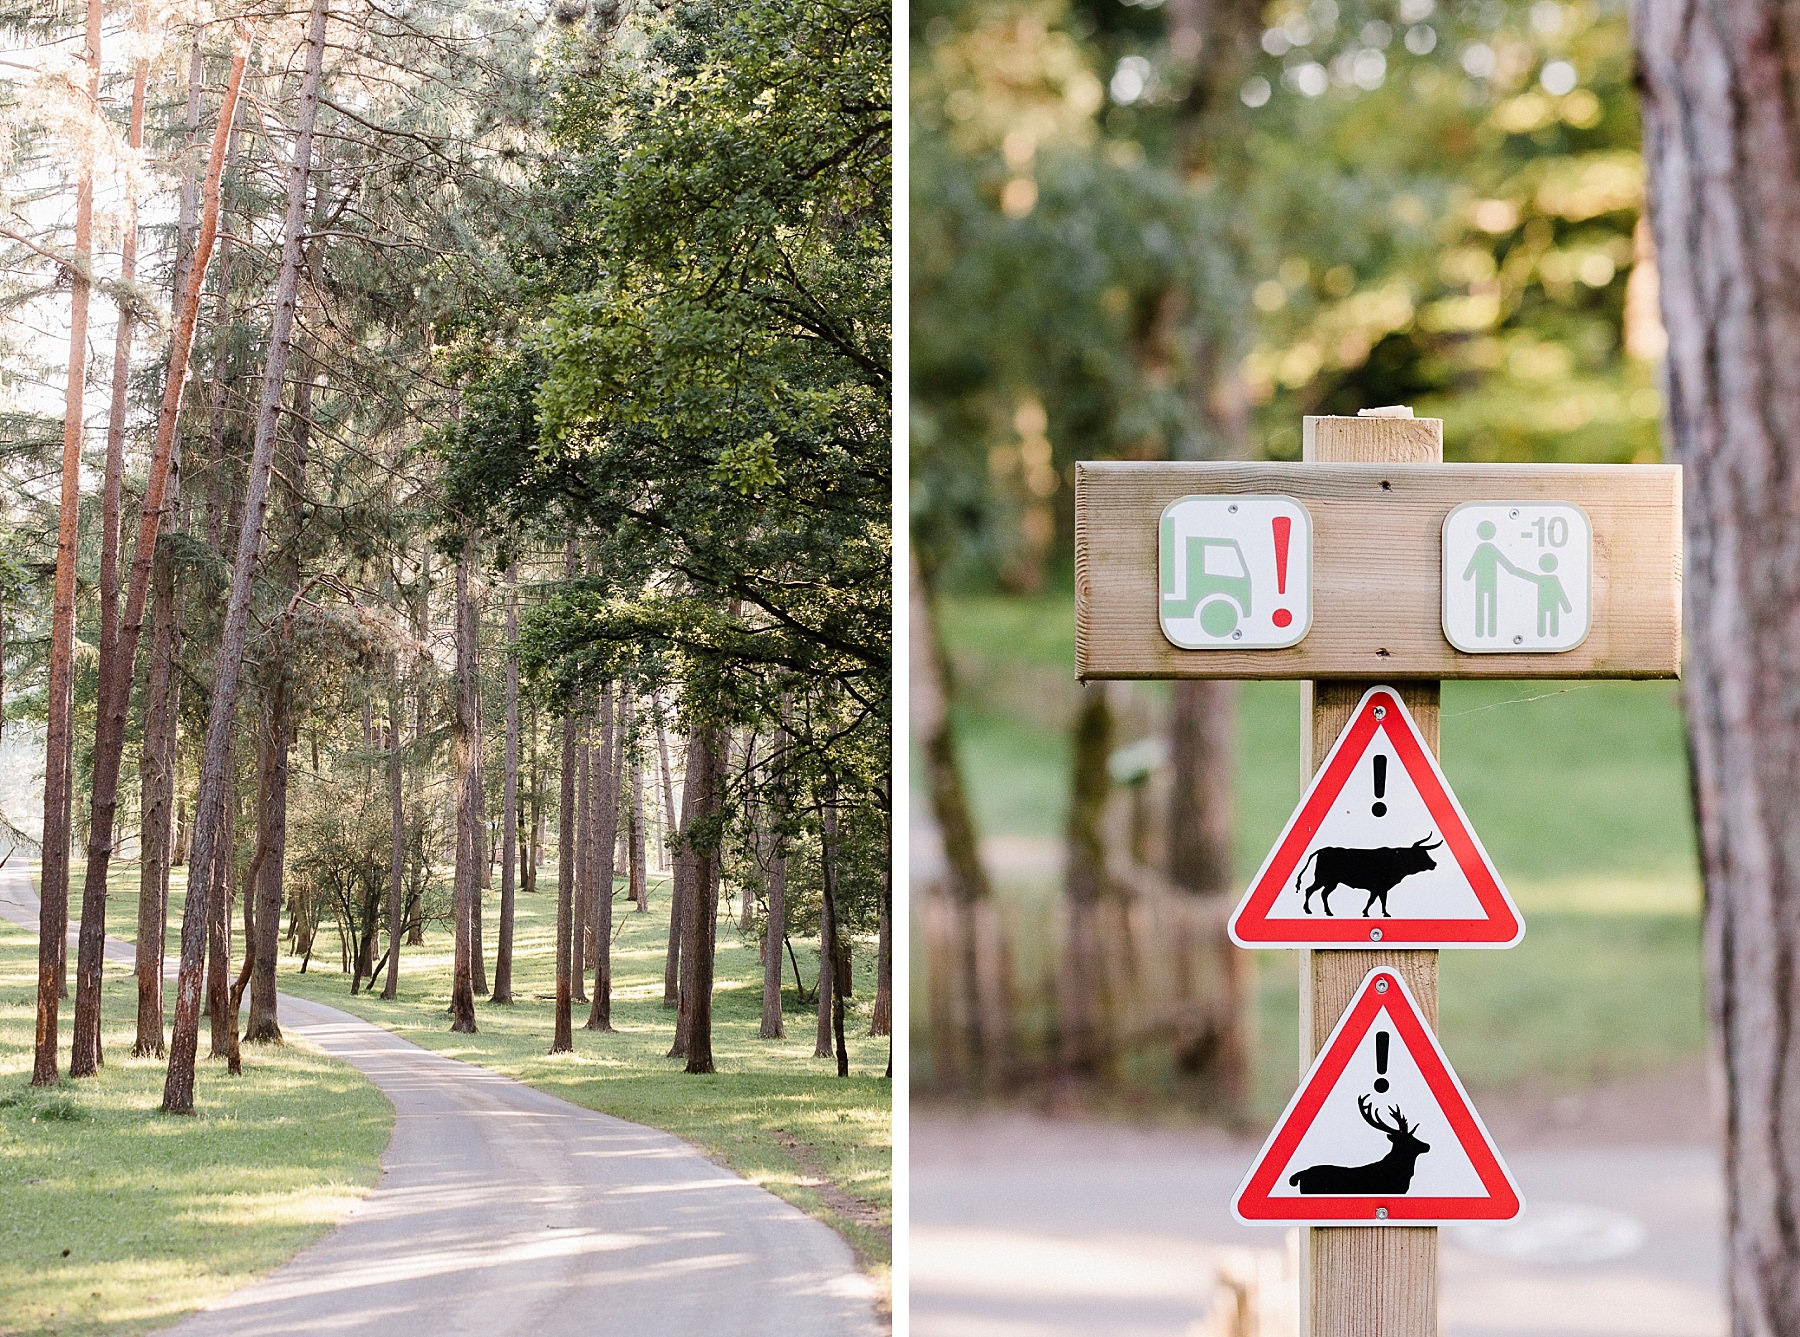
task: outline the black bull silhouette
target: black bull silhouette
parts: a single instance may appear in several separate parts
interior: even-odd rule
[[[1294,885],[1298,891],[1309,865],[1313,867],[1313,880],[1303,893],[1303,910],[1309,915],[1311,895],[1319,891],[1325,915],[1332,916],[1328,901],[1331,892],[1341,886],[1368,892],[1368,900],[1361,912],[1365,918],[1379,900],[1383,917],[1392,917],[1388,909],[1388,893],[1406,877],[1434,869],[1437,865],[1430,852],[1442,846],[1442,839],[1428,845],[1429,835],[1409,846],[1368,848],[1322,847],[1312,852],[1299,870]]]

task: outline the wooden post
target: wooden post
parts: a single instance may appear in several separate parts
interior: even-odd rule
[[[1309,1337],[1435,1337],[1437,1330],[1437,1231],[1434,1226],[1307,1227],[1301,1267],[1302,1333]],[[1369,970],[1381,964],[1397,969],[1413,993],[1431,1027],[1437,1025],[1437,952],[1330,950],[1301,953],[1300,1072],[1304,1074]],[[1442,420],[1412,418],[1409,410],[1387,410],[1356,418],[1309,417],[1304,420],[1303,459],[1323,463],[1436,463],[1442,460]],[[1309,681],[1303,695],[1306,779],[1315,772],[1373,680]],[[1435,680],[1398,683],[1400,695],[1434,754],[1438,751],[1440,685]]]

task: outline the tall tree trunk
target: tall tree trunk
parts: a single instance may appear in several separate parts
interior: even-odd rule
[[[1686,664],[1684,690],[1705,889],[1705,937],[1711,1021],[1724,1066],[1728,1279],[1735,1337],[1768,1337],[1800,1331],[1800,1231],[1794,1224],[1794,1185],[1800,1182],[1800,1147],[1789,1131],[1800,1118],[1800,1025],[1791,998],[1800,960],[1800,808],[1800,626],[1792,616],[1800,601],[1800,294],[1792,280],[1791,237],[1800,217],[1800,120],[1792,73],[1800,63],[1800,39],[1789,8],[1764,0],[1701,8],[1687,0],[1647,0],[1633,10],[1662,315],[1668,339],[1664,378],[1667,430],[1675,461],[1684,466]]]
[[[815,1058],[833,1057],[832,1020],[838,993],[838,973],[836,967],[836,940],[833,905],[831,895],[827,892],[821,897],[820,931],[820,961],[817,990]],[[821,855],[822,872],[831,862],[831,856],[825,853],[822,840]]]
[[[231,907],[237,885],[234,866],[239,799],[235,739],[227,743],[223,768],[228,778],[224,830],[215,858],[216,877],[215,890],[207,903],[205,996],[208,1010],[210,1057],[228,1057],[231,1049],[228,1027],[227,1008],[230,969]],[[235,1017],[229,1020],[230,1029],[235,1029]]]
[[[404,897],[406,826],[403,797],[403,763],[400,722],[402,689],[399,681],[397,656],[390,655],[387,730],[390,837],[390,857],[388,891],[388,961],[382,997],[386,999],[397,999],[401,938],[404,927]]]
[[[659,829],[666,868],[670,848],[669,835],[677,828],[678,818],[674,796],[668,744],[663,724],[659,717],[656,726],[656,732],[662,783],[663,814]]]
[[[628,751],[628,764],[626,809],[629,821],[630,857],[630,890],[636,913],[646,913],[649,907],[647,881],[646,836],[641,758],[641,748],[635,734],[635,700],[627,696],[625,703],[627,721],[622,744]]]
[[[290,676],[283,668],[275,669],[269,689],[259,768],[260,807],[254,873],[242,890],[246,900],[246,952],[249,975],[250,1008],[245,1037],[252,1043],[281,1043],[282,1035],[278,1019],[277,978],[280,915],[283,898],[289,764],[288,757],[293,735]]]
[[[845,1036],[845,1000],[847,981],[839,978],[840,963],[844,958],[840,946],[837,905],[838,825],[836,786],[832,784],[822,811],[821,871],[822,875],[822,955],[820,990],[821,1000],[826,996],[826,980],[831,980],[828,1037],[824,1057],[835,1052],[837,1076],[848,1076],[848,1057]]]
[[[521,842],[519,880],[521,895],[534,896],[537,890],[537,870],[541,862],[544,843],[544,812],[538,730],[538,714],[534,703],[530,713],[530,726],[527,732],[531,761],[530,769],[529,836]]]
[[[574,702],[567,703],[563,717],[560,774],[560,797],[558,839],[558,892],[556,942],[556,990],[552,1054],[572,1052],[573,942],[576,926],[574,921],[577,850],[577,730]],[[564,581],[572,580],[576,572],[577,548],[572,538],[565,548]]]
[[[593,832],[593,745],[591,739],[595,719],[591,710],[584,710],[578,728],[576,819],[577,823],[575,865],[576,877],[572,914],[574,918],[574,935],[571,940],[571,977],[572,1003],[588,1003],[585,976],[592,940],[591,908],[594,902],[597,856]]]
[[[623,696],[609,686],[604,692],[601,710],[601,744],[596,757],[598,770],[592,838],[595,851],[610,851],[618,832],[621,765],[623,761],[623,740],[628,724]],[[611,940],[613,923],[614,878],[610,859],[596,860],[594,981],[593,1002],[586,1028],[607,1031],[613,1030],[610,1019],[612,986]]]
[[[519,805],[518,800],[519,740],[520,731],[517,644],[518,634],[516,576],[516,564],[507,571],[507,641],[505,675],[505,731],[502,788],[502,834],[500,920],[492,1002],[511,1003],[515,907],[515,877],[518,854]]]
[[[476,617],[470,589],[477,542],[472,530],[465,534],[455,579],[457,708],[456,727],[458,786],[456,812],[457,845],[455,883],[455,946],[451,1008],[453,1033],[474,1033],[476,1029],[473,976],[475,947],[473,936],[474,904],[480,893],[480,829],[483,821],[480,770],[481,737],[479,716]]]
[[[103,485],[99,580],[100,617],[99,676],[104,685],[119,672],[119,577],[125,437],[132,344],[137,310],[134,291],[138,235],[135,186],[129,172],[124,183],[120,279],[122,298],[118,304]],[[84,884],[70,1076],[92,1075],[101,1066],[101,1001],[107,886],[88,877]],[[148,58],[143,52],[147,39],[148,15],[145,0],[135,0],[132,9],[133,38],[141,52],[135,63],[127,142],[134,152],[142,150]],[[111,853],[111,821],[91,825],[106,828],[107,860]]]
[[[760,1039],[777,1039],[785,1036],[782,993],[782,949],[786,934],[787,915],[786,894],[787,868],[786,841],[783,826],[786,817],[785,802],[771,820],[767,918],[763,941],[763,974]],[[783,728],[777,746],[785,753],[787,734]]]
[[[75,248],[69,275],[71,291],[70,334],[56,564],[53,584],[46,736],[46,776],[41,873],[39,976],[33,1085],[55,1085],[59,1080],[57,1053],[59,1003],[64,987],[68,925],[68,897],[73,753],[73,666],[77,523],[86,383],[88,310],[91,286],[94,174],[93,154],[84,149],[78,167]],[[102,8],[100,0],[88,0],[86,34],[87,114],[99,120]]]
[[[135,973],[138,1001],[133,1057],[165,1056],[163,993],[169,883],[175,840],[174,810],[180,681],[175,671],[186,599],[177,595],[172,560],[160,540],[152,566],[151,647],[140,768],[140,880],[135,945]],[[193,262],[202,183],[196,172],[183,177],[177,217],[177,259],[171,304],[178,306]],[[204,63],[197,43],[191,51],[188,75],[186,117],[188,144],[198,145]],[[180,446],[178,437],[172,444],[159,536],[175,533],[180,484]]]
[[[683,857],[692,861],[691,882],[684,926],[677,1035],[678,1055],[686,1057],[686,1073],[701,1074],[714,1072],[711,1023],[719,876],[717,819],[726,762],[727,731],[714,727],[695,727],[689,740],[685,786],[693,796],[684,800]]]
[[[664,969],[663,1007],[679,1009],[680,1001],[684,928],[689,912],[695,865],[693,861],[685,858],[685,845],[677,848],[673,863],[670,902],[671,913]],[[669,822],[675,820],[668,746],[663,726],[659,720],[657,727],[657,737],[662,767],[665,800]],[[680,816],[680,828],[684,830],[689,819],[688,806],[691,802],[688,776],[683,785],[683,810]],[[681,1043],[681,1024],[678,1013],[677,1044]]]
[[[879,908],[877,962],[877,986],[873,1004],[869,1034],[873,1036],[891,1036],[892,992],[892,957],[891,936],[892,902],[890,874],[884,866],[883,873],[883,893]]]
[[[253,579],[262,536],[301,267],[305,205],[325,41],[327,0],[313,0],[292,161],[289,166],[282,252],[269,343],[236,557],[215,666],[215,677],[196,804],[189,892],[183,918],[181,961],[163,1109],[175,1113],[192,1113],[203,951],[211,900],[221,894],[217,864],[231,855],[226,835],[227,792],[234,779],[226,769],[249,617]]]

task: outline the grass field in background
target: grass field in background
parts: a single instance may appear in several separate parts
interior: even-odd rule
[[[1442,956],[1442,1035],[1463,1078],[1476,1088],[1560,1090],[1641,1072],[1698,1053],[1704,1044],[1698,880],[1676,683],[1551,683],[1447,682],[1443,689],[1441,740],[1444,770],[1527,920],[1525,942],[1510,951],[1445,952]],[[1072,598],[1067,593],[1031,599],[951,599],[943,610],[944,634],[958,677],[957,741],[980,831],[1054,841],[1062,829],[1068,790],[1068,729],[1075,701]],[[1237,856],[1239,876],[1248,881],[1300,797],[1300,688],[1295,683],[1246,683],[1241,692]],[[1260,965],[1262,1100],[1278,1108],[1294,1082],[1297,963],[1293,953],[1265,952]],[[1152,719],[1168,688],[1148,682],[1117,684],[1124,718]],[[1001,894],[1036,903],[1060,893],[1054,877],[1001,875]]]
[[[388,1102],[354,1070],[300,1043],[257,1054],[240,1079],[227,1078],[222,1061],[202,1060],[193,1118],[160,1115],[165,1064],[130,1058],[136,997],[128,973],[109,978],[103,1020],[106,1061],[100,1076],[46,1090],[29,1087],[35,1024],[36,934],[0,921],[0,1333],[119,1337],[158,1329],[273,1267],[328,1230],[375,1182],[394,1116]],[[72,1003],[61,1008],[62,1060],[66,1067]]]

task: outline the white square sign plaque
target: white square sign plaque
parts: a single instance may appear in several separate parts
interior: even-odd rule
[[[1263,649],[1291,647],[1310,630],[1311,519],[1297,499],[1280,495],[1188,495],[1169,504],[1161,515],[1159,535],[1160,628],[1171,643],[1185,649]]]
[[[1452,509],[1443,524],[1442,627],[1449,644],[1466,653],[1552,653],[1570,650],[1583,643],[1591,627],[1592,525],[1583,508],[1568,502],[1469,502]]]

